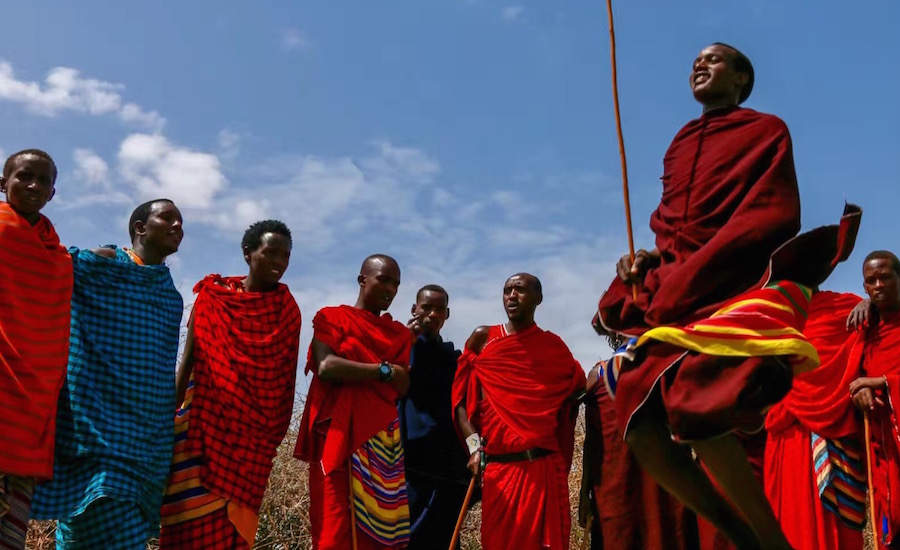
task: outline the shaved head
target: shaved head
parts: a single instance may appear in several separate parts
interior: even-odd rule
[[[381,268],[382,267],[391,266],[396,267],[399,271],[399,265],[395,259],[390,256],[383,254],[374,254],[369,256],[364,260],[360,269],[360,274],[365,275]]]
[[[364,309],[378,315],[389,308],[399,288],[401,273],[399,265],[395,259],[383,254],[372,254],[363,261],[357,280],[360,288],[356,308]]]
[[[539,294],[542,295],[542,285],[539,279],[535,276],[529,273],[521,272],[523,273],[518,273],[511,276],[507,279],[507,282],[517,278],[527,281],[530,286]]]

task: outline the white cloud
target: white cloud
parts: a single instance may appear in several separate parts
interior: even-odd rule
[[[107,188],[109,185],[108,175],[109,169],[107,163],[99,156],[90,149],[75,149],[73,152],[73,160],[75,164],[75,168],[73,172],[73,177],[75,180],[85,184],[89,188]]]
[[[240,145],[242,140],[241,135],[236,132],[226,129],[221,129],[217,137],[218,152],[221,159],[225,161],[232,162],[236,160],[240,150]]]
[[[170,198],[182,208],[208,209],[217,193],[225,188],[228,182],[221,170],[221,164],[217,156],[192,150],[174,145],[165,137],[159,134],[131,134],[121,143],[118,154],[118,170],[124,181],[132,185],[142,199],[150,199],[160,197]]]
[[[123,122],[148,128],[155,131],[161,129],[165,120],[154,111],[145,111],[135,103],[125,103],[120,92],[124,89],[124,85],[83,77],[77,69],[65,67],[56,67],[48,71],[43,84],[36,82],[16,79],[11,63],[0,60],[0,99],[21,103],[32,113],[44,116],[53,117],[64,111],[69,111],[97,115],[115,114]]]
[[[518,19],[521,15],[524,9],[522,6],[514,5],[504,7],[501,12],[502,18],[507,21],[512,21]]]
[[[304,52],[309,50],[311,43],[307,35],[303,30],[295,28],[290,28],[283,31],[281,39],[281,46],[286,51],[293,51]]]
[[[157,131],[161,130],[165,123],[165,119],[159,115],[157,111],[144,111],[137,105],[133,103],[126,103],[118,113],[118,117],[125,123],[133,124]]]

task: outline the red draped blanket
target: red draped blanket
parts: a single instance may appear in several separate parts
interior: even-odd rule
[[[831,440],[860,434],[860,426],[854,413],[847,389],[857,375],[854,369],[847,366],[856,337],[845,329],[847,315],[860,300],[857,295],[820,292],[813,295],[804,334],[818,351],[821,363],[816,370],[796,376],[791,392],[770,410],[766,424],[768,434],[765,463],[765,487],[766,493],[788,539],[794,547],[827,550],[862,547],[862,532],[843,525],[838,516],[824,507],[819,493],[811,442],[812,433]]]
[[[295,456],[310,463],[310,505],[309,510],[313,548],[320,550],[347,550],[351,543],[351,529],[357,528],[359,549],[388,548],[378,543],[351,522],[349,505],[350,493],[348,464],[351,454],[398,418],[396,402],[399,397],[393,385],[381,382],[340,383],[320,380],[311,347],[305,371],[314,373],[300,427]],[[364,363],[379,363],[383,361],[407,367],[414,337],[409,329],[386,314],[380,316],[349,306],[325,307],[317,313],[313,321],[314,338],[329,347],[337,357]]]
[[[47,479],[52,478],[57,404],[61,388],[65,378],[68,353],[73,271],[71,257],[60,241],[50,221],[44,216],[33,226],[6,203],[0,203],[0,419],[0,473]]]
[[[300,310],[286,285],[281,284],[272,292],[235,292],[232,288],[240,279],[209,275],[194,286],[197,297],[193,309],[194,353],[194,392],[185,453],[201,453],[204,459],[200,474],[202,484],[211,491],[255,510],[259,509],[272,467],[272,461],[290,423],[293,406],[301,321]]]
[[[379,383],[343,384],[321,380],[314,374],[301,422],[295,457],[305,461],[321,461],[326,474],[337,467],[345,466],[351,453],[398,417],[396,403],[399,396],[391,384]],[[313,321],[314,338],[327,346],[338,356],[348,360],[366,363],[379,363],[383,361],[408,367],[413,337],[408,328],[387,314],[376,316],[369,312],[349,306],[325,307],[317,313]],[[309,351],[306,373],[315,372],[317,368]]]
[[[778,117],[741,108],[709,112],[684,126],[675,137],[664,158],[662,199],[650,222],[662,260],[661,265],[647,273],[635,302],[631,289],[616,278],[599,303],[599,314],[604,325],[614,330],[635,335],[648,327],[676,323],[683,324],[709,316],[729,299],[757,285],[766,271],[771,254],[800,229],[800,203],[788,129]]]
[[[516,453],[535,448],[558,451],[532,462],[489,463],[483,475],[482,544],[485,550],[514,548],[521,550],[544,548],[568,549],[570,520],[567,478],[574,446],[574,401],[569,399],[585,384],[584,372],[560,337],[534,326],[519,333],[507,335],[502,325],[490,328],[488,341],[479,356],[467,351],[461,356],[453,388],[453,410],[464,404],[471,420],[486,441],[485,451],[488,456]]]

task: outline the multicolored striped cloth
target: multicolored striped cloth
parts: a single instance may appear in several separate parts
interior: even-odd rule
[[[163,265],[138,266],[125,250],[110,247],[115,251],[115,258],[102,257],[89,250],[70,249],[74,264],[75,286],[72,301],[72,321],[67,380],[60,397],[53,480],[36,488],[33,505],[33,517],[66,520],[90,513],[89,505],[104,497],[123,503],[133,502],[142,515],[148,538],[158,530],[159,512],[171,460],[173,441],[172,413],[175,409],[174,371],[178,350],[183,301],[173,282],[168,268]],[[90,523],[90,517],[79,517],[79,526]]]
[[[0,474],[0,550],[21,550],[25,547],[31,502],[35,484],[34,477],[24,477],[4,474]]]
[[[726,304],[708,318],[700,320],[683,327],[669,326],[657,327],[649,330],[639,337],[635,347],[639,347],[651,340],[663,341],[699,353],[716,356],[746,357],[767,356],[786,356],[795,375],[815,369],[820,363],[817,351],[801,332],[805,323],[812,293],[809,288],[790,281],[776,281],[760,289],[745,292]]]
[[[399,424],[399,419],[395,419],[386,430],[381,431],[365,443],[351,455],[351,488],[355,510],[356,526],[363,532],[379,543],[386,546],[403,546],[408,544],[410,535],[410,519],[404,462],[404,457]]]
[[[861,446],[855,438],[849,437],[837,439],[826,439],[812,432],[811,437],[811,446],[819,495],[825,508],[838,515],[844,524],[855,529],[863,529],[866,523],[866,494],[867,488],[865,466],[861,452]]]
[[[186,451],[186,445],[195,387],[192,373],[183,403],[176,413],[175,424],[175,443],[171,471],[161,509],[161,531],[159,543],[161,550],[203,547],[215,548],[220,538],[231,541],[229,548],[247,548],[254,543],[258,522],[257,511],[240,505],[212,492],[202,484],[201,473],[204,456]],[[217,521],[218,516],[212,515],[221,511],[226,521]],[[206,533],[208,524],[215,524],[217,528]]]

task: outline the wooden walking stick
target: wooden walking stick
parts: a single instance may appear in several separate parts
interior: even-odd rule
[[[622,175],[624,204],[629,251],[632,264],[635,260],[635,254],[631,215],[626,156],[620,114],[617,83],[617,75],[616,52],[612,5],[611,0],[606,0],[609,26],[613,97]],[[638,291],[636,285],[632,283],[632,296],[636,301]]]
[[[474,491],[477,476],[472,476],[464,500],[450,543],[449,550],[454,550],[459,539],[460,532]]]
[[[870,428],[870,424],[868,411],[864,411],[864,431],[866,459],[867,480],[867,484],[869,507],[869,520],[871,523],[873,534],[877,541],[878,537],[878,527],[876,519],[876,513],[874,507],[874,491],[872,475],[872,460],[870,443],[871,439]]]
[[[584,533],[582,541],[581,550],[588,550],[591,536],[591,532],[593,519],[593,515],[589,515],[584,529]]]
[[[349,483],[348,487],[350,511],[351,535],[352,550],[358,550],[358,545],[356,527],[356,518],[355,505],[353,493],[353,473],[352,455],[348,462],[348,471]]]

